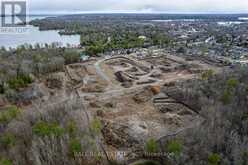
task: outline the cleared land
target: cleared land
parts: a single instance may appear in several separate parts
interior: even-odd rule
[[[186,129],[194,127],[204,121],[205,119],[188,106],[175,100],[164,93],[162,89],[166,86],[172,86],[179,81],[184,81],[198,77],[203,72],[210,69],[216,72],[222,71],[219,67],[199,61],[188,61],[183,58],[170,55],[163,55],[155,57],[147,57],[137,58],[135,54],[103,58],[99,58],[89,61],[68,65],[65,68],[65,72],[57,73],[52,78],[48,77],[45,81],[37,84],[43,95],[41,99],[33,100],[33,105],[39,103],[39,106],[49,106],[58,105],[65,101],[75,100],[79,100],[84,107],[84,118],[88,118],[88,125],[94,117],[100,119],[103,126],[99,143],[103,152],[124,151],[128,153],[125,158],[117,161],[136,161],[133,156],[137,159],[142,156],[143,147],[147,139],[153,138],[159,141],[168,135],[179,133]]]

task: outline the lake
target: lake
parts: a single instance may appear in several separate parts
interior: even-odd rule
[[[10,48],[8,47],[15,48],[20,45],[27,44],[35,45],[37,43],[44,45],[45,43],[50,44],[56,42],[60,43],[63,46],[67,46],[65,45],[69,44],[72,46],[76,46],[80,44],[80,35],[59,35],[59,31],[55,30],[43,31],[39,31],[39,29],[38,27],[28,26],[28,30],[26,33],[18,34],[0,34],[0,47],[4,46],[6,48]],[[40,19],[43,17],[32,17],[30,19]]]

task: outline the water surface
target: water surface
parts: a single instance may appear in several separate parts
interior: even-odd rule
[[[72,45],[70,46],[75,46],[79,45],[80,41],[80,36],[78,35],[59,35],[58,31],[54,30],[44,31],[39,31],[38,27],[33,27],[31,25],[27,33],[19,34],[0,34],[0,47],[4,46],[4,47],[8,48],[10,47],[15,48],[20,45],[22,45],[26,43],[29,44],[34,45],[37,43],[44,45],[45,43],[50,44],[57,42],[61,44],[61,46],[65,46],[68,44]]]
[[[38,27],[34,27],[30,25],[29,27],[28,25],[28,29],[27,33],[15,34],[0,34],[0,47],[4,46],[6,48],[10,48],[8,47],[15,48],[24,44],[29,44],[34,45],[38,43],[42,45],[46,44],[44,43],[50,44],[55,43],[53,42],[60,43],[61,46],[65,46],[68,44],[70,44],[72,46],[78,46],[80,43],[80,36],[78,35],[59,35],[59,31],[55,30],[43,31],[39,31],[39,29]],[[30,20],[35,19],[40,19],[45,17],[31,17]]]

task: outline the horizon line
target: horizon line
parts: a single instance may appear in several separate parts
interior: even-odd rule
[[[216,10],[210,11],[172,11],[158,11],[152,10],[154,11],[144,10],[91,10],[87,11],[73,10],[63,10],[47,11],[33,10],[29,10],[29,15],[62,15],[66,14],[66,15],[85,14],[186,14],[184,15],[189,14],[248,14],[248,10],[246,11],[220,11]]]
[[[101,11],[97,12],[93,11],[95,12],[62,12],[42,13],[29,13],[29,15],[62,15],[71,15],[88,14],[152,14],[165,14],[170,15],[174,14],[181,15],[194,15],[192,14],[199,15],[232,15],[248,15],[248,12],[103,12]]]
[[[125,11],[123,12],[119,11],[121,12],[109,11],[110,12],[102,11],[91,11],[89,12],[56,12],[48,13],[50,12],[44,13],[30,13],[26,15],[31,16],[56,16],[71,15],[75,15],[86,14],[84,15],[91,14],[142,14],[140,15],[145,14],[149,15],[149,14],[153,15],[157,14],[172,15],[248,15],[248,11],[247,13],[243,12],[125,12]],[[0,14],[0,17],[4,17],[4,15]],[[5,15],[8,16],[13,16],[11,15]]]

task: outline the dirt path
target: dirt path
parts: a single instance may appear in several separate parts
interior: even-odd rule
[[[101,78],[109,83],[111,83],[111,81],[108,76],[104,73],[102,68],[100,67],[101,63],[109,59],[100,59],[102,60],[98,60],[94,65],[97,73]]]

